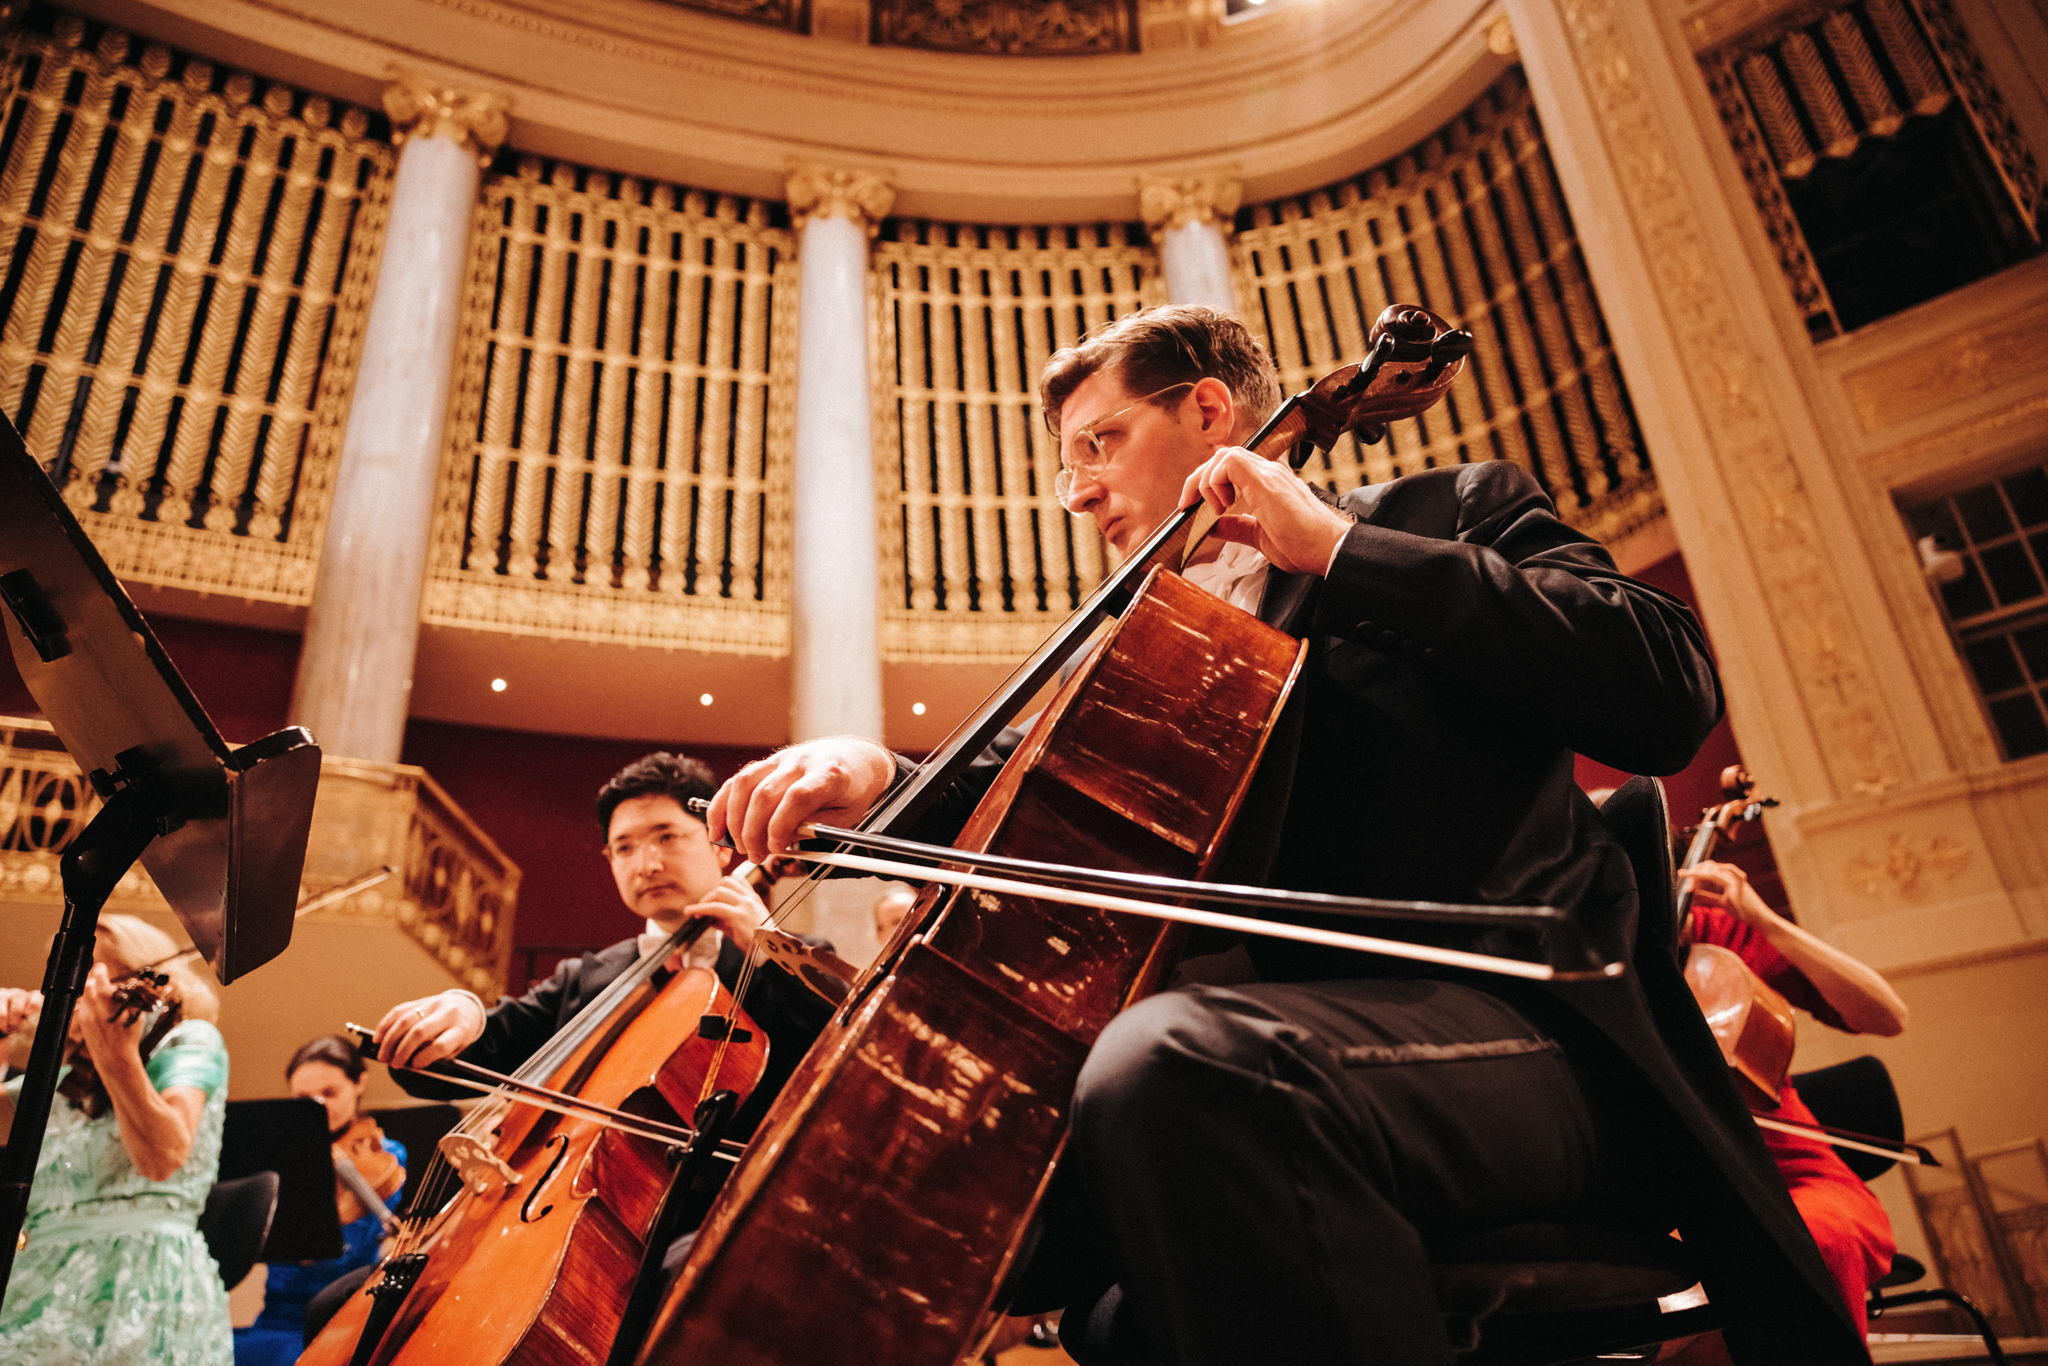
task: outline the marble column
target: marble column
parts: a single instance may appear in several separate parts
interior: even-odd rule
[[[799,226],[801,273],[793,505],[793,649],[791,739],[797,742],[841,733],[884,739],[879,634],[878,550],[868,313],[869,240],[893,202],[893,191],[882,176],[802,163],[793,168],[787,183],[788,201]]]
[[[1214,170],[1187,177],[1141,176],[1139,183],[1140,214],[1157,242],[1169,300],[1177,304],[1202,304],[1234,315],[1236,310],[1227,238],[1242,197],[1242,184],[1229,170]]]
[[[403,138],[376,287],[372,298],[292,703],[293,720],[308,727],[329,754],[383,762],[398,760],[408,711],[428,543],[480,171],[508,131],[503,97],[451,91],[401,77],[383,97],[396,134]]]

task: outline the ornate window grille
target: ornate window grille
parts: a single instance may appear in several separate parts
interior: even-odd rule
[[[1947,0],[1829,0],[1806,4],[1716,46],[1699,57],[1723,122],[1798,308],[1814,341],[1827,339],[1983,277],[2039,249],[2042,181],[2032,154]]]
[[[1291,393],[1342,363],[1364,358],[1369,327],[1389,303],[1417,303],[1472,331],[1477,343],[1469,366],[1442,406],[1393,428],[1386,442],[1368,447],[1349,437],[1307,470],[1334,492],[1446,464],[1505,458],[1529,468],[1571,524],[1606,541],[1660,516],[1663,505],[1525,84],[1517,71],[1504,78],[1458,118],[1406,155],[1322,192],[1240,210],[1236,243],[1240,313],[1263,335]]]
[[[473,273],[424,609],[425,621],[526,634],[776,655],[788,650],[789,462],[793,440],[794,270],[789,229],[773,224],[768,204],[508,155],[487,179],[473,234]]]
[[[991,228],[893,221],[874,248],[877,478],[882,503],[883,655],[890,660],[965,662],[1016,658],[1037,644],[1102,579],[1106,550],[1092,523],[1067,516],[1051,494],[1059,459],[1035,400],[1038,374],[1051,354],[1099,325],[1164,300],[1153,251],[1139,226]]]
[[[6,41],[11,93],[0,144],[0,394],[30,448],[62,484],[112,568],[129,579],[286,603],[307,602],[388,201],[394,157],[378,118],[59,14],[40,12]]]

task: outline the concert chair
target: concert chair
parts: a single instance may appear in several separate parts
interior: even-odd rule
[[[275,1171],[263,1171],[212,1185],[197,1224],[228,1288],[232,1289],[245,1278],[261,1255],[277,1204],[280,1179]]]
[[[1618,1226],[1562,1221],[1525,1223],[1438,1239],[1430,1248],[1439,1303],[1462,1366],[1546,1366],[1591,1358],[1626,1359],[1638,1349],[1710,1331],[1722,1324],[1718,1312],[1695,1290],[1698,1281],[1679,1242],[1667,1235]],[[1635,776],[1610,797],[1600,813],[1630,857],[1642,895],[1635,955],[1675,954],[1675,891],[1667,806],[1661,785],[1653,778]],[[1060,1343],[1080,1366],[1136,1366],[1148,1358],[1117,1286],[1092,1302],[1070,1307],[1060,1324]]]
[[[1791,1076],[1791,1084],[1821,1124],[1893,1140],[1904,1140],[1904,1124],[1898,1097],[1887,1068],[1879,1058],[1867,1055],[1832,1066]],[[2006,1366],[2001,1344],[1985,1315],[1965,1296],[1946,1287],[1889,1293],[1926,1277],[1927,1267],[1908,1254],[1898,1253],[1888,1273],[1872,1285],[1867,1303],[1868,1316],[1874,1324],[1887,1309],[1944,1301],[1962,1312],[1974,1325],[1994,1366]],[[1866,1183],[1897,1165],[1892,1159],[1841,1148],[1839,1156]]]

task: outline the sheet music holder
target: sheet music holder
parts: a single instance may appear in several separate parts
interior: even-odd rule
[[[138,857],[223,985],[279,955],[289,943],[319,770],[319,751],[308,733],[296,726],[237,750],[226,744],[11,423],[0,417],[0,613],[19,672],[63,743],[105,802],[60,859],[66,907],[44,980],[44,1019],[68,1022],[90,969],[99,909]],[[9,1278],[65,1045],[65,1028],[39,1030],[0,1170],[0,1292]]]
[[[278,1202],[260,1260],[281,1263],[322,1260],[342,1255],[343,1244],[336,1197],[336,1182],[325,1108],[317,1101],[305,1098],[280,1098],[228,1102],[220,1159],[219,1181],[231,1180],[265,1171],[276,1171],[280,1179]]]

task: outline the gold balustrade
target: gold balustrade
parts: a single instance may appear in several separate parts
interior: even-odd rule
[[[399,875],[309,914],[307,919],[398,927],[430,954],[452,978],[488,1001],[503,992],[509,967],[520,870],[429,776],[418,767],[326,758],[323,763],[301,889],[302,896],[320,892],[385,863]],[[62,904],[58,859],[72,836],[98,809],[99,799],[45,721],[0,716],[0,903],[41,906]],[[139,864],[125,876],[106,905],[113,911],[168,912],[169,908]]]

